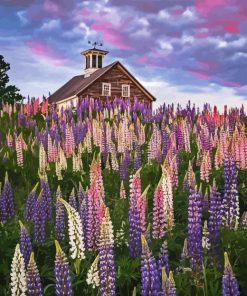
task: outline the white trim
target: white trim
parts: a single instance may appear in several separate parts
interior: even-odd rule
[[[111,96],[111,83],[104,83],[103,81],[102,86],[102,96]],[[108,92],[109,91],[107,95],[105,94],[104,89],[105,91],[105,86],[109,87],[108,88]]]
[[[122,84],[122,97],[130,97],[130,85],[128,84]],[[127,95],[125,95],[126,93],[126,89],[124,91],[124,87],[125,88],[127,88]]]

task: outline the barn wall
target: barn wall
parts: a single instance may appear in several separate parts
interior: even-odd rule
[[[122,84],[129,84],[130,86],[130,98],[133,99],[135,95],[138,99],[144,100],[143,99],[148,103],[152,102],[150,100],[126,75],[116,66],[108,71],[108,72],[101,77],[94,83],[80,94],[80,96],[84,97],[88,95],[95,98],[99,98],[106,99],[106,97],[102,95],[102,84],[103,82],[107,83],[111,83],[111,97],[121,97],[122,93]]]

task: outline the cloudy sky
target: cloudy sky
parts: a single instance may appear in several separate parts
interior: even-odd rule
[[[47,95],[49,91],[53,92],[70,78],[83,72],[84,64],[80,51],[88,48],[88,41],[103,40],[104,48],[110,52],[105,60],[107,64],[119,59],[157,98],[158,104],[165,102],[179,102],[184,105],[188,99],[200,105],[207,102],[221,106],[225,104],[233,106],[243,104],[247,107],[247,0],[109,0],[89,1],[73,0],[0,0],[0,52],[11,65],[10,77],[12,82],[19,87],[23,95],[38,96]]]

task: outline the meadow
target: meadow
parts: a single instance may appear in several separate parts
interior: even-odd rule
[[[246,114],[244,108],[225,108],[223,112],[206,104],[201,111],[189,102],[185,107],[164,104],[155,110],[140,101],[131,102],[120,98],[103,102],[85,97],[75,106],[57,111],[45,101],[33,100],[24,105],[2,104],[0,114],[0,295],[100,295],[104,296],[119,295],[166,296],[177,295],[190,296],[247,295],[247,171],[247,153]]]

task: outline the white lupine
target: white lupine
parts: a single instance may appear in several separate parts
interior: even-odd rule
[[[171,229],[174,225],[174,217],[173,200],[172,185],[169,173],[166,172],[166,170],[164,170],[162,176],[162,187],[164,195],[164,202],[163,206],[165,214],[166,219],[167,229]]]
[[[82,224],[79,213],[68,203],[64,200],[62,198],[58,197],[58,201],[62,202],[64,205],[67,211],[68,215],[68,224],[69,240],[71,256],[72,259],[77,259],[81,260],[85,258],[85,253],[84,255],[85,250],[84,241],[84,237]]]
[[[47,158],[46,153],[44,147],[42,143],[40,143],[39,156],[39,171],[40,173],[44,173],[46,169],[47,165]]]
[[[95,259],[91,266],[89,270],[88,269],[87,277],[86,281],[88,285],[92,285],[93,288],[99,287],[100,280],[99,275],[98,265],[99,259],[99,254]]]
[[[11,290],[11,295],[14,296],[23,296],[27,295],[27,285],[26,274],[24,258],[20,250],[20,248],[19,244],[17,244],[11,266],[11,276],[10,274],[11,280],[11,284],[10,282]]]
[[[203,248],[208,249],[209,249],[209,244],[208,235],[209,235],[208,231],[207,220],[205,220],[203,228],[202,244]]]

